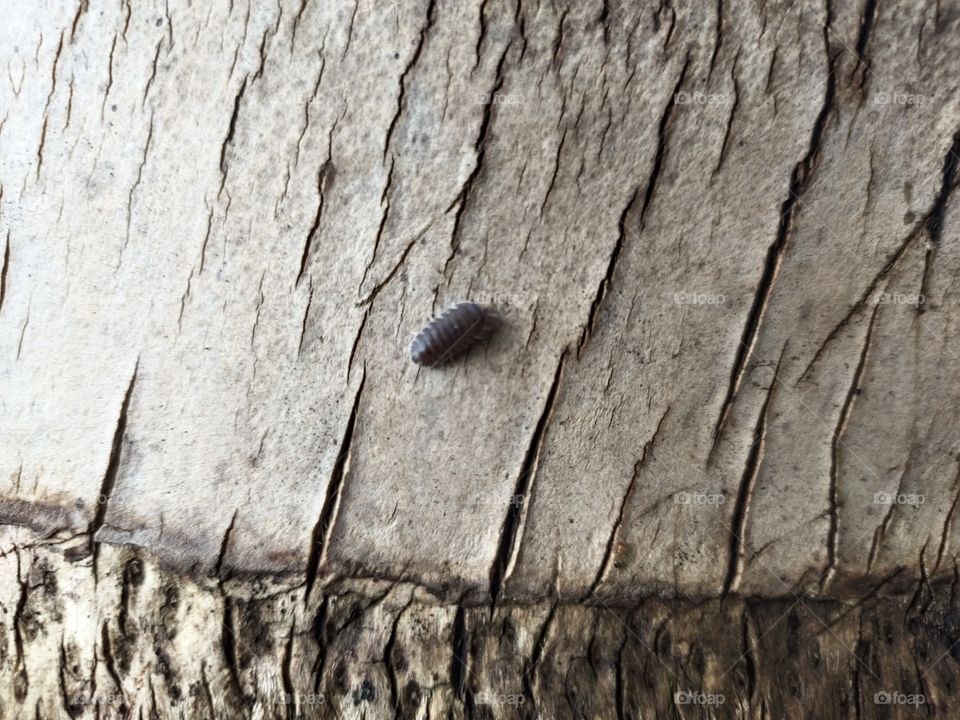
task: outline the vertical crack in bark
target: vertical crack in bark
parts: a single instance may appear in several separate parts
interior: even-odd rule
[[[233,599],[225,594],[223,598],[224,607],[221,625],[221,649],[223,653],[230,678],[239,697],[244,698],[245,696],[240,673],[239,661],[237,652],[236,623]]]
[[[68,717],[73,718],[79,717],[82,712],[82,706],[78,706],[71,701],[69,695],[67,688],[67,678],[68,668],[67,655],[64,640],[64,636],[62,633],[59,645],[58,680],[58,685],[61,704]]]
[[[72,116],[72,114],[75,81],[72,74],[68,86],[68,95],[64,120],[64,124],[61,130],[61,134],[69,127]]]
[[[128,623],[131,597],[133,588],[142,581],[142,565],[139,559],[133,558],[125,564],[122,575],[122,579],[117,621],[119,631],[124,638],[128,638]]]
[[[828,117],[834,105],[836,92],[834,70],[837,55],[830,56],[828,33],[831,22],[828,10],[828,20],[823,29],[824,44],[828,57],[828,71],[823,103],[813,126],[807,152],[801,161],[795,165],[791,175],[786,198],[780,208],[779,223],[775,240],[768,248],[762,272],[737,350],[729,381],[727,392],[715,428],[711,456],[717,447],[723,428],[739,389],[754,347],[758,338],[760,325],[768,304],[787,246],[798,201],[808,188],[819,158]]]
[[[841,409],[837,425],[834,431],[831,444],[831,457],[829,479],[830,483],[829,490],[830,518],[828,540],[828,564],[821,583],[821,592],[825,589],[833,579],[837,568],[839,537],[839,516],[838,477],[842,439],[850,417],[856,397],[859,395],[875,322],[880,305],[876,304],[872,313],[866,330],[864,343],[849,387]]]
[[[600,283],[588,313],[588,317],[580,336],[577,347],[577,357],[579,358],[582,349],[594,331],[597,313],[610,288],[613,276],[626,236],[626,219],[638,200],[640,187],[638,184],[620,215],[618,222],[618,236],[608,261],[606,272]]]
[[[763,404],[760,410],[753,434],[753,440],[748,453],[744,469],[740,482],[731,520],[729,559],[727,573],[723,584],[722,595],[726,597],[738,584],[743,571],[744,553],[746,542],[746,532],[749,507],[756,481],[761,468],[768,427],[768,417],[771,404],[779,378],[780,367],[787,345],[785,344],[781,352]]]
[[[544,673],[538,673],[537,669],[542,659],[546,644],[546,639],[555,617],[559,602],[559,597],[552,604],[545,619],[538,632],[532,648],[531,655],[523,674],[524,691],[533,706],[535,699],[533,683],[535,679],[542,677]]]
[[[854,69],[854,74],[860,73],[860,77],[857,85],[859,89],[863,90],[870,69],[866,62],[866,53],[871,30],[874,22],[877,5],[877,0],[865,0],[863,13],[857,39],[856,48],[857,63]]]
[[[48,112],[51,102],[55,94],[57,85],[57,70],[61,58],[63,46],[64,33],[63,29],[60,34],[59,40],[51,70],[51,89],[47,96],[44,111],[44,116]],[[113,50],[111,50],[111,63],[112,59]]]
[[[292,55],[294,51],[296,42],[296,37],[300,22],[308,4],[308,0],[301,0],[300,5],[293,19],[292,25],[290,49]]]
[[[328,157],[319,168],[317,180],[318,192],[318,203],[313,222],[309,230],[303,247],[299,269],[294,286],[298,286],[305,273],[309,259],[312,243],[318,232],[322,219],[325,202],[325,192],[328,174],[332,174],[331,153],[332,147],[328,147]],[[332,128],[330,142],[332,146]]]
[[[287,640],[285,644],[283,658],[281,664],[281,680],[284,692],[284,701],[286,709],[286,716],[289,720],[293,720],[297,717],[296,694],[295,685],[293,681],[291,668],[292,668],[294,633],[296,621],[292,620]]]
[[[147,676],[147,684],[149,692],[150,702],[148,709],[148,717],[152,719],[155,718],[160,718],[159,704],[157,698],[152,674]]]
[[[360,2],[356,0],[354,5],[348,25],[346,41],[340,58],[341,62],[345,59],[349,51],[352,41],[356,16],[358,11]]]
[[[356,352],[370,312],[370,307],[368,306],[364,312],[359,328],[355,336],[348,361],[347,376],[347,382],[349,385],[350,376]]]
[[[200,667],[201,683],[210,713],[210,718],[215,719],[216,717],[213,696],[206,673],[206,661],[201,661]]]
[[[560,166],[561,157],[567,136],[567,129],[565,128],[556,151],[554,167],[550,182],[540,207],[539,216],[540,220],[542,221],[546,207],[553,189],[554,189]]]
[[[562,63],[557,61],[559,60],[564,40],[564,29],[565,23],[571,7],[565,7],[559,17],[557,34],[554,38],[552,43],[551,60],[551,65],[556,70],[558,75]]]
[[[252,351],[254,349],[257,330],[259,322],[263,303],[265,299],[263,292],[263,282],[265,278],[266,269],[262,273],[258,286],[257,295],[257,300],[255,306],[255,318],[251,328],[250,345]]]
[[[270,32],[270,28],[265,28],[261,40],[258,50],[259,62],[257,69],[251,74],[251,85],[262,78],[268,55],[268,52],[266,46]]]
[[[132,14],[132,9],[130,0],[121,0],[121,7],[125,10],[124,23],[121,33],[121,37],[127,44],[127,31],[128,31]]]
[[[5,297],[6,293],[10,254],[10,231],[9,227],[6,234],[5,247],[2,262],[2,266],[0,266],[0,312],[2,312]]]
[[[443,272],[446,276],[449,265],[459,249],[460,241],[460,231],[464,214],[476,180],[480,173],[485,156],[488,137],[492,121],[496,95],[502,87],[504,82],[504,68],[506,59],[512,43],[512,39],[503,50],[496,67],[493,86],[488,96],[489,101],[485,104],[477,137],[474,143],[474,150],[476,157],[476,163],[457,196],[446,209],[447,214],[456,206],[453,227],[451,233],[451,251],[444,265]]]
[[[334,464],[319,518],[313,529],[306,571],[306,584],[304,596],[305,606],[308,602],[330,539],[339,509],[340,498],[349,468],[352,442],[357,420],[361,397],[365,384],[366,374],[365,367],[361,379],[347,423],[339,451]]]
[[[118,35],[116,32],[114,36],[109,54],[108,65],[108,77],[107,84],[105,89],[101,106],[101,122],[105,122],[105,110],[108,98],[114,81],[113,72],[114,57],[116,45],[118,40]]]
[[[81,17],[89,10],[89,0],[80,0],[79,4],[71,25],[71,42],[74,40]]]
[[[301,332],[298,344],[297,353],[298,360],[302,351],[307,329],[307,325],[314,295],[314,289],[312,279],[311,277],[309,281],[308,300],[305,309],[301,324]]]
[[[39,181],[43,162],[43,152],[45,144],[47,130],[48,118],[44,117],[37,150],[36,155],[37,161],[36,176],[36,180]]]
[[[327,623],[329,608],[329,596],[323,595],[318,611],[313,621],[312,636],[318,647],[317,657],[314,667],[314,680],[313,689],[314,693],[318,693],[325,668],[328,650]],[[308,592],[305,597],[310,597]]]
[[[594,331],[598,312],[611,287],[613,277],[626,237],[626,218],[637,202],[640,187],[638,184],[618,220],[618,236],[610,256],[605,274],[601,281],[588,313],[588,317],[577,346],[578,359],[582,349]],[[645,215],[653,197],[658,179],[661,173],[663,161],[666,154],[668,138],[666,136],[675,105],[677,95],[684,81],[689,64],[689,53],[685,60],[678,79],[663,111],[658,127],[658,145],[650,175],[647,181],[640,210],[639,231],[643,231]]]
[[[101,625],[101,641],[107,673],[115,685],[117,692],[125,704],[126,698],[122,682],[118,671],[113,653],[107,621],[105,619]]]
[[[32,300],[29,301],[24,321],[21,327],[17,345],[16,360],[19,361],[21,354],[26,332],[29,325],[31,316]]]
[[[797,383],[804,381],[810,374],[822,356],[828,346],[839,334],[857,312],[869,301],[877,285],[893,270],[912,242],[920,236],[923,226],[923,221],[917,223],[897,249],[889,258],[881,269],[868,285],[864,292],[858,300],[830,332],[818,348],[804,370],[798,378]]]
[[[164,16],[166,21],[167,35],[170,50],[172,51],[174,47],[173,24],[169,9],[169,0],[165,0],[164,7]]]
[[[417,45],[409,61],[400,76],[396,111],[388,127],[385,138],[383,154],[383,163],[387,159],[394,131],[404,108],[407,80],[409,75],[421,56],[425,43],[428,34],[435,24],[435,16],[436,0],[428,0],[426,12],[426,22],[419,34]]]
[[[109,501],[114,489],[119,471],[123,442],[128,420],[128,410],[138,372],[139,362],[138,358],[132,375],[122,401],[106,470],[102,479],[96,503],[96,510],[93,518],[88,527],[89,543],[89,548],[93,555],[92,571],[95,585],[98,578],[98,569],[97,562],[99,551],[99,544],[96,539],[96,534],[103,525],[106,517]]]
[[[124,253],[129,243],[131,234],[132,212],[134,196],[142,181],[142,174],[147,161],[149,151],[152,142],[154,123],[154,115],[152,111],[148,127],[148,132],[142,155],[141,160],[138,166],[136,178],[128,193],[126,220],[126,232],[124,241],[118,261],[117,268],[119,268]]]
[[[646,185],[639,221],[640,231],[644,229],[646,213],[651,203],[662,169],[668,146],[668,139],[667,135],[675,107],[678,94],[683,85],[690,62],[689,52],[685,58],[680,74],[659,121],[657,139],[657,148],[651,173]]]
[[[392,158],[386,180],[381,196],[381,206],[383,206],[383,210],[377,232],[375,238],[373,250],[370,260],[366,265],[358,288],[359,295],[365,283],[370,270],[376,260],[383,234],[388,218],[391,204],[390,199],[390,193],[392,185],[395,162]]]
[[[740,101],[740,88],[739,81],[736,75],[736,70],[740,55],[740,50],[738,49],[732,64],[730,76],[733,84],[734,98],[727,121],[724,135],[717,163],[711,174],[711,181],[716,178],[727,156],[729,149],[729,143],[732,133],[732,129]]]
[[[715,37],[713,49],[709,64],[707,79],[708,83],[713,72],[719,52],[722,46],[723,38],[723,0],[716,0],[716,7]]]
[[[941,186],[934,203],[926,218],[925,223],[928,240],[924,261],[924,265],[919,296],[926,300],[929,290],[929,282],[934,260],[940,244],[945,217],[947,203],[957,184],[958,165],[960,167],[960,129],[954,133],[951,146],[948,150],[944,159]],[[926,302],[920,302],[917,307],[918,312],[923,312]]]
[[[887,529],[891,520],[896,507],[896,502],[891,502],[880,524],[875,530],[873,535],[872,542],[868,555],[867,568],[867,572],[869,573],[878,554]],[[902,472],[898,480],[897,488],[894,495],[898,497],[901,493],[903,481],[912,468],[915,453],[918,452],[919,444],[914,437],[911,441],[910,449]]]
[[[202,273],[205,265],[207,248],[211,233],[214,208],[208,204],[206,198],[204,198],[204,204],[207,206],[208,214],[206,230],[202,244],[200,258],[198,275]]]
[[[751,626],[750,605],[744,601],[741,617],[741,643],[742,653],[741,658],[744,662],[744,667],[746,678],[748,700],[752,703],[755,695],[757,679],[757,674],[756,670],[758,665],[757,649],[757,637]]]
[[[495,607],[503,586],[509,578],[517,557],[525,519],[531,501],[530,494],[532,490],[534,477],[538,467],[540,454],[562,376],[567,351],[565,347],[560,358],[540,416],[536,425],[518,475],[512,498],[520,497],[523,501],[519,504],[511,502],[501,528],[500,541],[489,575],[490,581],[491,609]]]
[[[238,513],[238,509],[235,509],[230,522],[224,533],[214,570],[215,576],[222,580],[223,576],[223,570],[226,557],[229,548],[231,535],[233,531]]]
[[[237,121],[241,104],[246,91],[249,77],[249,75],[244,78],[234,101],[233,108],[230,120],[228,125],[227,132],[221,145],[219,164],[221,176],[221,181],[219,191],[222,194],[227,178],[227,173],[228,169],[226,155],[227,149],[232,143],[235,134]]]
[[[12,621],[14,632],[14,639],[16,656],[15,663],[16,672],[13,684],[14,696],[20,703],[26,698],[29,687],[29,678],[25,662],[23,625],[29,593],[29,581],[24,575],[22,565],[22,559],[19,549],[14,547],[17,565],[17,580],[20,590],[17,600]]]
[[[953,487],[953,500],[944,521],[939,544],[936,562],[931,574],[934,576],[939,568],[947,546],[949,533],[958,503],[960,500],[960,463],[958,463],[958,468]]]
[[[181,296],[177,322],[178,334],[182,328],[182,320],[185,312],[186,304],[191,295],[192,289],[192,281],[194,277],[194,267],[191,271],[187,279],[186,286],[184,291]]]
[[[476,71],[480,64],[482,44],[487,34],[486,11],[489,0],[481,0],[478,11],[478,16],[479,30],[477,40],[475,46],[475,63],[471,70],[471,74]]]
[[[368,295],[355,304],[358,307],[372,303],[381,290],[389,284],[396,275],[405,262],[409,254],[417,242],[428,232],[432,225],[432,221],[430,221],[425,228],[412,238],[396,263],[383,280],[375,285]]]
[[[310,109],[312,105],[318,97],[321,84],[325,74],[326,60],[325,48],[329,29],[324,34],[317,52],[320,60],[320,65],[311,96],[304,105],[303,125],[300,131],[297,142],[294,159],[294,166],[298,168],[303,141],[310,123]]]
[[[464,699],[464,689],[466,677],[468,670],[468,650],[465,611],[462,605],[458,605],[454,619],[453,627],[452,650],[450,669],[451,685],[455,696],[462,700]]]
[[[658,422],[651,437],[643,446],[640,457],[635,463],[630,481],[620,503],[618,514],[608,539],[603,557],[596,576],[583,600],[593,596],[608,571],[613,558],[613,551],[624,519],[625,511],[641,469],[658,436],[663,423],[670,410],[670,406],[668,406]]]
[[[391,626],[390,636],[384,647],[383,660],[389,683],[391,707],[394,711],[394,718],[402,718],[399,691],[399,685],[393,659],[393,651],[395,647],[399,625],[402,616],[415,600],[412,592],[408,602],[398,610]]]
[[[910,232],[871,281],[859,299],[827,335],[798,379],[800,383],[807,378],[829,345],[857,312],[867,303],[877,286],[894,268],[912,243],[926,231],[929,237],[935,237],[939,243],[947,200],[956,185],[957,165],[960,152],[960,129],[953,135],[953,145],[946,154],[943,169],[943,179],[940,190],[931,207],[921,220],[914,225]],[[933,256],[928,247],[925,262],[921,292],[926,283]]]
[[[904,620],[906,622],[920,602],[924,589],[928,589],[928,583],[924,558],[926,549],[929,544],[929,535],[920,550],[919,557],[919,564],[920,576],[917,580],[916,589],[907,603],[904,612]],[[922,615],[922,610],[917,614]]]
[[[160,52],[164,43],[164,38],[161,38],[157,44],[151,68],[151,72],[144,87],[141,102],[141,107],[145,107],[151,87],[155,79],[158,67],[159,57]]]

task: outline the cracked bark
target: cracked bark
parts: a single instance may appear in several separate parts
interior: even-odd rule
[[[93,557],[93,563],[92,567],[95,582],[97,578],[97,558],[99,546],[96,537],[97,533],[104,524],[110,498],[113,493],[119,470],[123,445],[128,419],[129,406],[136,380],[139,367],[138,359],[122,400],[114,433],[108,463],[100,487],[100,491],[96,501],[96,510],[87,530],[89,538],[89,549]]]
[[[325,201],[325,186],[328,181],[328,176],[333,174],[330,152],[331,148],[328,147],[328,157],[320,166],[317,177],[317,186],[318,198],[317,207],[312,224],[307,233],[300,261],[299,270],[294,284],[298,286],[306,271],[310,257],[312,243],[319,231],[323,216]],[[332,144],[332,128],[329,140]]]
[[[8,229],[6,234],[2,264],[0,267],[0,312],[2,312],[4,300],[6,294],[7,282],[7,276],[10,259],[10,230]]]
[[[624,519],[625,510],[632,496],[635,484],[648,453],[651,452],[664,421],[670,409],[669,405],[658,422],[651,437],[643,446],[640,457],[634,465],[630,481],[620,503],[618,513],[608,539],[603,558],[594,580],[586,597],[593,596],[606,575],[615,555],[616,540]]]
[[[421,4],[411,12],[376,12],[358,2],[162,3],[149,12],[126,0],[101,8],[76,0],[68,8],[31,5],[15,28],[0,29],[0,141],[0,226],[0,525],[0,696],[10,717],[638,718],[697,714],[675,702],[678,690],[723,693],[724,711],[748,717],[886,717],[878,691],[922,691],[932,715],[944,714],[957,688],[958,476],[953,438],[957,387],[954,230],[960,139],[953,116],[960,19],[940,6],[866,0],[846,8],[836,3],[525,3]],[[493,305],[503,324],[487,345],[448,368],[417,371],[407,362],[405,338],[429,309],[458,299]],[[720,510],[733,532],[702,508],[678,513],[672,495],[689,487],[738,496]],[[927,493],[924,508],[866,508],[873,484]],[[908,310],[871,299],[907,288],[936,300]],[[716,306],[670,302],[678,290],[724,293]],[[849,471],[853,442],[871,472]],[[680,92],[709,95],[707,103],[680,101]]]
[[[233,141],[241,104],[248,85],[249,76],[245,76],[234,99],[232,113],[229,120],[226,133],[221,144],[219,166],[221,176],[221,180],[219,188],[219,194],[223,192],[226,183],[228,170],[227,157],[227,151]]]
[[[750,502],[757,477],[763,460],[764,444],[768,429],[768,414],[776,386],[779,381],[779,371],[787,346],[783,346],[754,429],[752,442],[748,451],[745,467],[739,484],[731,521],[729,558],[727,571],[723,585],[722,595],[725,596],[735,589],[743,568],[745,537],[747,530],[747,520]]]
[[[508,580],[523,534],[524,509],[527,507],[534,483],[539,455],[552,413],[558,389],[562,379],[564,363],[568,355],[565,348],[560,356],[551,386],[548,390],[544,405],[532,435],[516,481],[513,498],[524,498],[520,504],[510,503],[501,529],[500,538],[495,559],[490,571],[490,586],[491,606],[495,606],[502,587]]]
[[[420,32],[417,44],[409,61],[400,76],[396,110],[388,126],[384,142],[383,161],[385,164],[391,145],[392,137],[404,108],[407,78],[420,58],[429,33],[435,22],[435,16],[436,0],[428,0],[426,10],[426,20],[424,26]]]
[[[740,386],[758,336],[762,319],[788,244],[794,214],[798,202],[809,186],[811,176],[816,166],[826,124],[834,102],[836,91],[834,73],[836,56],[830,56],[829,21],[823,30],[824,47],[828,57],[828,74],[825,82],[824,101],[812,129],[808,149],[804,157],[793,169],[787,191],[787,196],[780,209],[777,233],[774,241],[768,249],[760,279],[746,321],[742,337],[738,345],[726,395],[714,431],[714,448],[719,441],[725,423]]]
[[[860,393],[863,375],[870,346],[875,321],[880,305],[875,307],[866,328],[863,346],[846,395],[842,405],[836,427],[833,433],[831,444],[831,460],[829,478],[829,494],[830,520],[827,545],[828,551],[828,561],[822,584],[825,588],[831,582],[837,570],[837,564],[839,540],[839,517],[838,494],[839,480],[838,476],[839,460],[842,439],[851,415],[856,396]]]
[[[330,480],[319,517],[312,533],[311,545],[307,563],[305,601],[309,598],[321,565],[324,559],[324,553],[336,520],[340,497],[346,479],[353,436],[357,420],[361,397],[366,379],[365,370],[359,384]]]

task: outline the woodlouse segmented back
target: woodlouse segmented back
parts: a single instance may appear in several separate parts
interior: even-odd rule
[[[473,344],[487,336],[490,330],[490,324],[483,308],[475,303],[463,302],[449,308],[431,322],[417,334],[411,345],[410,351],[411,359],[419,365],[430,366],[450,361],[466,352]]]

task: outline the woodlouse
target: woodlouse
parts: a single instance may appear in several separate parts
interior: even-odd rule
[[[466,352],[473,344],[487,336],[491,328],[488,316],[482,307],[470,302],[462,302],[451,307],[435,318],[417,334],[410,347],[411,360],[422,366],[431,366],[450,361]]]

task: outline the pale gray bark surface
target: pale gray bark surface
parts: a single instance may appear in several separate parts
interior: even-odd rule
[[[326,641],[305,650],[293,642],[344,596],[391,607],[357,656],[399,637],[395,604],[438,626],[409,637],[444,648],[411,662],[437,673],[466,610],[601,606],[738,596],[779,603],[815,598],[837,613],[866,596],[914,598],[955,579],[959,466],[956,194],[960,147],[960,6],[949,2],[435,2],[385,5],[307,0],[134,3],[82,0],[3,5],[0,38],[0,517],[5,526],[6,680],[16,683],[38,641],[34,679],[11,712],[59,712],[66,647],[75,647],[82,676],[103,692],[105,672],[145,709],[157,656],[181,667],[181,688],[228,681],[239,695],[222,706],[253,708],[266,683],[304,693]],[[463,298],[489,304],[501,316],[501,330],[479,351],[447,367],[418,370],[406,356],[410,338],[434,313]],[[191,597],[172,606],[145,601],[141,617],[176,625],[181,642],[117,671],[106,647],[146,648],[130,635],[129,552],[155,582]],[[44,563],[52,565],[57,610],[30,639],[23,629]],[[270,643],[248,653],[271,679],[239,663],[234,624],[269,626]],[[246,618],[233,596],[275,593],[270,618]],[[418,686],[448,688],[439,708],[466,703],[465,681],[434,676]],[[517,620],[527,663],[542,619]],[[759,696],[757,681],[746,704],[749,712],[770,712],[777,690]],[[951,590],[936,631],[956,634]],[[842,681],[864,692],[856,662]]]

